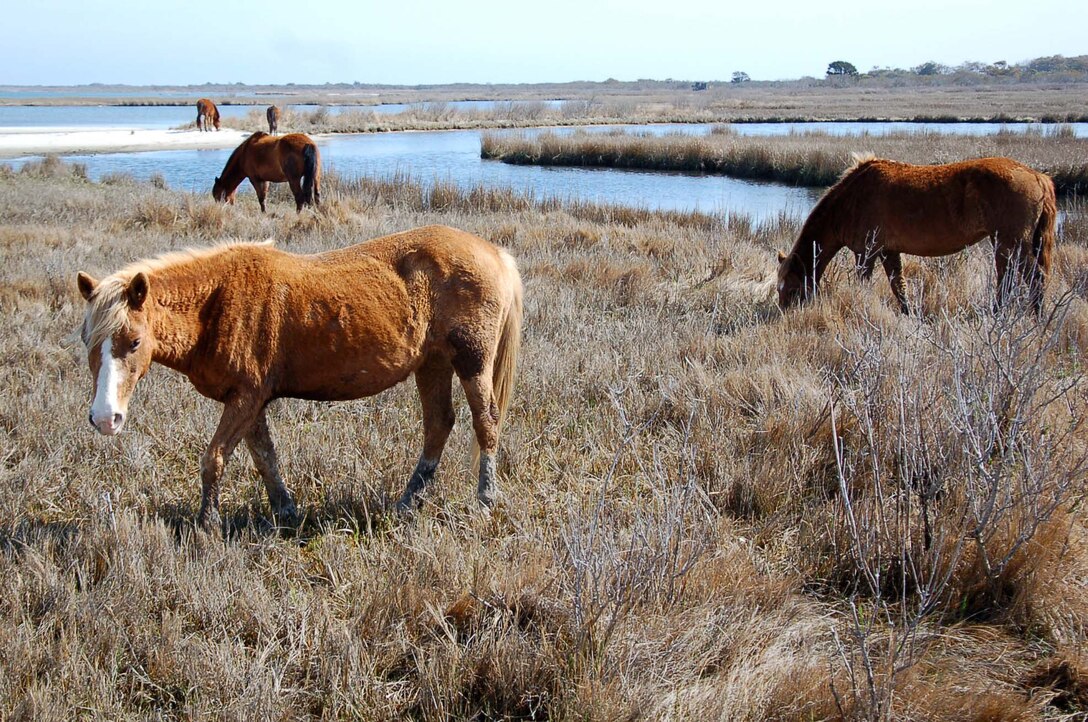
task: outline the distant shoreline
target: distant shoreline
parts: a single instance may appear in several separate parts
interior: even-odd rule
[[[405,105],[422,111],[421,116],[435,116],[445,129],[481,127],[482,117],[472,118],[458,103],[495,103],[500,106],[490,127],[503,127],[504,117],[523,116],[572,124],[599,119],[623,123],[932,122],[963,123],[1088,122],[1088,109],[1084,103],[1088,82],[1028,80],[1017,82],[979,77],[964,85],[944,79],[931,82],[915,79],[904,84],[872,78],[849,81],[811,78],[795,81],[710,84],[705,90],[682,81],[650,81],[519,85],[375,86],[227,86],[155,87],[112,86],[52,87],[0,86],[0,107],[114,106],[119,107],[189,107],[200,97],[209,97],[220,105],[259,108],[273,103],[284,107],[343,105],[363,113],[391,105]],[[357,122],[349,129],[321,119],[303,130],[334,132],[370,130],[371,123]],[[395,123],[391,128],[384,117],[380,129],[434,129],[433,124]]]
[[[247,137],[250,133],[229,129],[205,133],[194,130],[106,129],[73,129],[59,131],[37,132],[0,132],[0,159],[6,160],[30,156],[58,154],[69,155],[175,150],[226,149],[234,147]]]

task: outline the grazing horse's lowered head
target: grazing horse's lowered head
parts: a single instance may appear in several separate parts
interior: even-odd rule
[[[228,203],[232,205],[234,204],[237,192],[237,187],[230,191],[227,190],[226,185],[222,180],[220,176],[216,176],[213,183],[212,193],[214,201]]]
[[[155,340],[152,334],[147,301],[149,286],[147,274],[138,272],[130,276],[111,276],[100,283],[88,274],[80,273],[77,278],[79,291],[88,304],[82,329],[82,339],[88,350],[88,361],[93,382],[93,397],[88,420],[101,434],[110,435],[119,434],[125,423],[128,404],[136,384],[150,368]]]
[[[812,280],[812,269],[806,269],[800,256],[788,256],[780,251],[778,255],[778,267],[776,287],[780,309],[785,310],[797,304],[806,302],[811,298],[814,287]]]

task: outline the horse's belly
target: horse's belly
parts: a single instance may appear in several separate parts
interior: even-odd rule
[[[277,386],[277,395],[316,400],[349,400],[372,396],[405,380],[417,365],[417,354],[410,347],[386,348],[369,353],[353,353],[340,349],[327,355],[308,356],[308,360],[296,359],[282,376]]]
[[[334,382],[318,386],[309,386],[303,385],[296,388],[287,387],[276,396],[318,401],[349,401],[373,396],[405,380],[407,374],[399,378],[369,378],[361,377],[340,379]]]

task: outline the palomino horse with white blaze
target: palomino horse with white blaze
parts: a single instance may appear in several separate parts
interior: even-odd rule
[[[304,134],[294,133],[276,137],[258,131],[241,143],[232,153],[225,165],[221,175],[215,178],[212,193],[216,201],[234,203],[237,189],[243,180],[249,179],[255,190],[262,212],[266,211],[265,200],[270,182],[287,182],[295,199],[298,213],[306,203],[320,206],[320,154],[314,141]]]
[[[1051,178],[1008,158],[987,158],[933,166],[916,166],[889,160],[860,158],[813,208],[788,256],[780,253],[777,286],[780,307],[784,309],[813,295],[827,266],[843,246],[854,252],[861,277],[870,277],[878,260],[882,263],[901,311],[908,313],[900,253],[935,257],[956,253],[988,237],[994,245],[997,288],[996,306],[1005,302],[1009,289],[1005,276],[1011,262],[1027,285],[1029,298],[1036,313],[1040,311],[1054,244],[1057,210],[1055,189]]]
[[[266,117],[269,128],[269,134],[274,135],[277,133],[279,119],[281,112],[277,106],[271,104],[266,111]]]
[[[208,123],[210,119],[216,131],[220,130],[220,114],[214,102],[207,98],[203,98],[198,100],[196,104],[197,110],[197,114],[196,123],[198,131],[209,131]]]
[[[424,434],[422,453],[397,507],[409,510],[432,479],[455,419],[450,386],[456,373],[470,406],[479,461],[477,496],[482,505],[491,506],[496,496],[495,456],[514,381],[522,317],[522,285],[514,260],[505,251],[474,235],[444,226],[429,226],[314,255],[294,255],[263,244],[245,243],[171,254],[135,263],[100,281],[80,272],[77,286],[87,302],[83,329],[94,391],[89,420],[102,435],[118,434],[125,424],[128,404],[135,385],[154,361],[185,374],[200,394],[224,404],[222,417],[201,462],[202,500],[197,522],[206,529],[219,528],[219,485],[222,471],[237,444],[244,440],[262,477],[273,512],[282,524],[295,521],[296,505],[281,477],[264,410],[271,400],[284,397],[331,401],[357,399],[379,393],[414,374],[423,410]]]

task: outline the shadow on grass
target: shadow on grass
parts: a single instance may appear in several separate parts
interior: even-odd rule
[[[365,491],[361,495],[347,492],[331,495],[314,504],[300,505],[298,522],[294,524],[278,524],[266,503],[256,498],[235,507],[221,507],[223,539],[227,541],[240,541],[278,538],[294,540],[303,547],[316,538],[329,534],[344,534],[357,537],[382,535],[396,528],[404,521],[395,510],[395,499],[382,492]],[[158,508],[153,514],[170,529],[179,542],[196,532],[197,504],[171,503]]]

